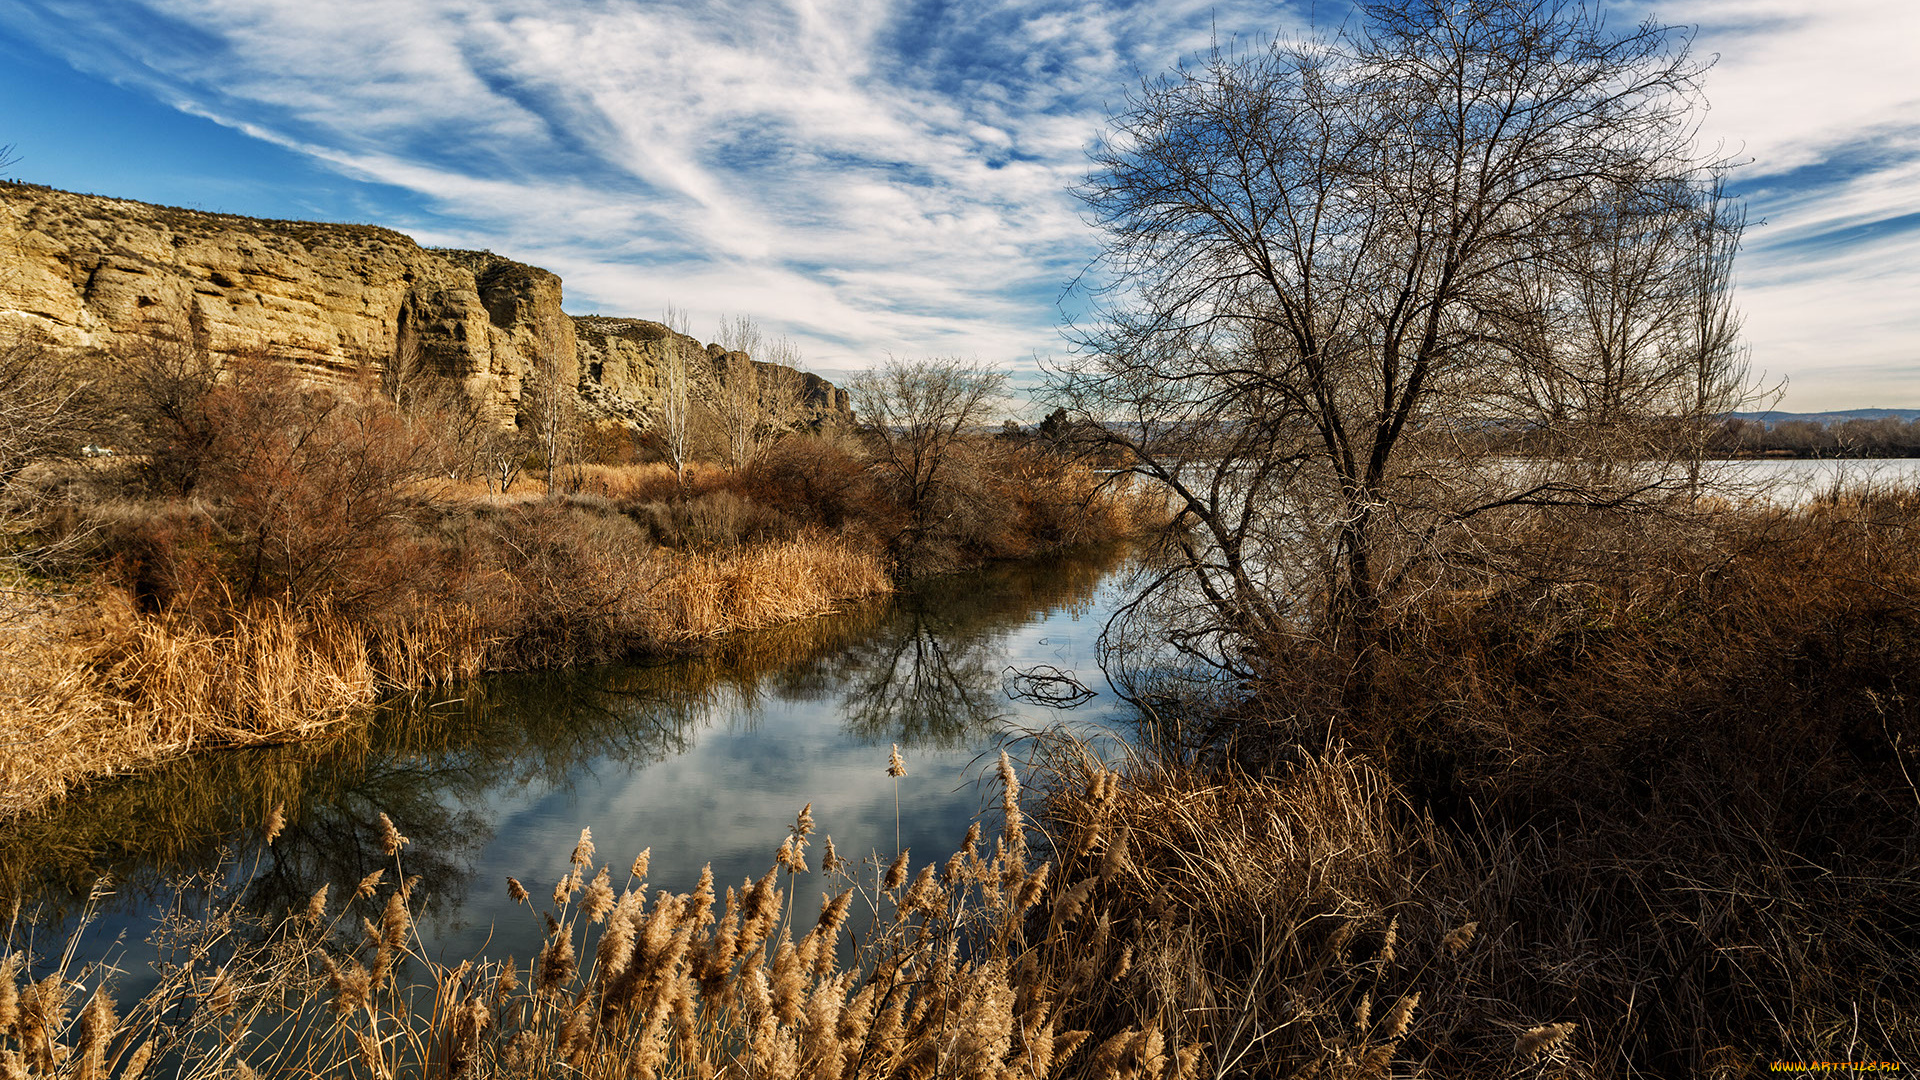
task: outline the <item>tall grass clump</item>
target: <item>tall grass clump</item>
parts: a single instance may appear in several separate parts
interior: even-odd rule
[[[1523,942],[1495,968],[1505,998],[1545,1022],[1580,1024],[1561,1044],[1591,1055],[1594,1070],[1735,1076],[1756,1060],[1855,1060],[1920,1044],[1920,796],[1920,709],[1909,685],[1920,656],[1920,502],[1911,491],[1884,488],[1831,492],[1798,507],[1706,501],[1672,514],[1609,525],[1564,513],[1522,521],[1509,541],[1534,573],[1491,573],[1492,559],[1396,607],[1362,708],[1335,676],[1347,669],[1308,648],[1276,646],[1246,701],[1220,711],[1211,731],[1238,739],[1230,755],[1254,770],[1317,752],[1334,730],[1439,827],[1469,884],[1480,929]]]

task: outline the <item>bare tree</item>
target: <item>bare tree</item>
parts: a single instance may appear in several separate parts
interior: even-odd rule
[[[707,387],[706,398],[726,445],[729,464],[736,469],[743,468],[755,455],[761,443],[764,420],[761,402],[762,388],[759,367],[746,350],[734,348],[722,340],[726,351],[715,363],[714,378]]]
[[[1686,483],[1674,460],[1701,444],[1689,432],[1739,392],[1724,344],[1690,351],[1681,329],[1689,227],[1703,213],[1703,167],[1690,156],[1700,73],[1680,32],[1650,23],[1615,32],[1590,9],[1565,0],[1393,0],[1364,6],[1360,23],[1335,40],[1284,42],[1248,56],[1217,48],[1198,64],[1147,83],[1115,118],[1083,197],[1107,235],[1099,324],[1078,330],[1078,357],[1053,379],[1052,396],[1176,497],[1183,525],[1178,568],[1162,580],[1194,600],[1182,647],[1237,671],[1260,668],[1262,653],[1305,634],[1360,663],[1378,643],[1387,603],[1438,586],[1449,568],[1486,567],[1516,515],[1546,508],[1625,508],[1663,497]],[[1724,277],[1705,286],[1723,303]]]
[[[802,424],[806,413],[806,376],[802,369],[804,360],[801,348],[792,338],[782,335],[767,342],[764,358],[767,366],[762,370],[760,393],[765,436],[761,449]]]
[[[747,315],[735,315],[722,318],[718,342],[725,351],[746,353],[751,356],[761,356],[766,344],[765,335],[754,318]]]
[[[500,494],[506,494],[524,469],[530,452],[529,434],[516,426],[498,427],[489,425],[481,434],[477,444],[476,460],[486,479],[490,490]]]
[[[187,327],[178,327],[151,333],[136,341],[125,360],[121,376],[124,407],[141,431],[148,457],[145,469],[148,480],[166,491],[190,495],[217,460],[218,422],[210,407],[213,391],[220,385],[225,367]]]
[[[47,508],[44,499],[20,490],[19,476],[29,465],[44,458],[74,454],[86,428],[83,400],[89,389],[85,380],[74,375],[68,362],[62,362],[33,337],[12,333],[0,338],[0,567],[56,556],[78,544],[78,535],[66,541],[23,541]],[[0,611],[9,610],[19,591],[0,587]]]
[[[892,359],[880,369],[859,374],[848,387],[882,477],[908,515],[905,530],[895,547],[909,551],[923,543],[949,508],[946,504],[953,485],[953,454],[964,433],[987,422],[1007,384],[1006,373],[952,357],[914,362]]]
[[[1733,303],[1734,263],[1746,224],[1745,208],[1725,192],[1725,169],[1714,169],[1704,197],[1692,221],[1690,275],[1687,288],[1689,324],[1686,339],[1692,363],[1693,399],[1685,417],[1684,429],[1698,438],[1698,445],[1689,458],[1689,492],[1697,498],[1700,488],[1700,463],[1730,401],[1749,393],[1766,394],[1766,389],[1753,390],[1741,336],[1742,318]]]
[[[539,329],[534,346],[532,377],[523,396],[523,406],[533,442],[540,450],[544,461],[546,494],[551,499],[555,493],[558,470],[563,460],[571,455],[577,421],[578,367],[566,353],[551,325]]]
[[[802,361],[799,347],[789,337],[767,338],[752,317],[736,316],[723,322],[720,344],[726,352],[706,396],[726,442],[730,464],[737,469],[746,467],[777,439],[799,423],[804,405],[804,378],[798,369]]]
[[[70,375],[71,365],[58,359],[38,341],[20,334],[0,338],[0,490],[11,484],[26,466],[45,457],[74,453],[83,425],[76,405],[86,385]]]
[[[684,485],[686,467],[690,460],[693,414],[698,402],[696,383],[698,374],[687,336],[690,321],[685,310],[669,304],[662,319],[667,331],[660,342],[657,383],[660,395],[659,432],[668,461]]]
[[[380,392],[391,401],[409,429],[420,434],[435,466],[434,471],[448,480],[455,481],[484,472],[492,483],[493,471],[484,461],[495,434],[482,407],[458,380],[437,369],[421,346],[418,337],[404,321],[396,339],[395,352],[379,373]]]

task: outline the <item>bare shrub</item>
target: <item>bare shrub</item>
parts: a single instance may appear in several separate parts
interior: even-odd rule
[[[815,435],[793,435],[781,440],[740,476],[741,491],[747,498],[828,529],[872,538],[879,543],[905,526],[899,512],[868,469],[863,448],[849,436],[834,431]]]
[[[71,519],[71,498],[27,483],[24,474],[31,466],[55,458],[75,458],[94,429],[98,404],[90,378],[68,358],[59,356],[37,339],[15,332],[0,334],[0,570],[35,569],[72,554],[80,539],[71,523],[50,520],[55,513],[65,510]],[[12,600],[12,591],[0,592],[0,607]]]
[[[301,385],[284,366],[262,356],[242,357],[220,371],[202,351],[180,342],[157,338],[134,360],[130,377],[152,438],[149,471],[163,489],[205,501],[225,564],[222,584],[228,603],[241,604],[281,596],[297,604],[322,600],[346,607],[370,602],[400,586],[410,568],[403,528],[424,499],[420,484],[443,470],[435,439],[400,413],[392,403],[360,387],[329,390]]]
[[[913,574],[926,557],[941,520],[954,509],[956,485],[962,480],[961,467],[952,453],[968,432],[986,423],[1006,384],[1006,375],[977,364],[948,358],[913,362],[891,359],[882,369],[857,376],[849,386],[876,471],[891,498],[904,510],[905,528],[890,540],[897,563],[905,573]]]

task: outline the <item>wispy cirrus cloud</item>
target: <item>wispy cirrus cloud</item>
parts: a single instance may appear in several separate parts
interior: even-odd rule
[[[1812,6],[1792,0],[1694,0],[1657,8],[1667,20],[1698,24],[1697,50],[1719,56],[1706,84],[1713,107],[1703,127],[1703,142],[1747,163],[1734,172],[1733,188],[1748,199],[1755,225],[1749,230],[1740,268],[1740,296],[1756,366],[1789,382],[1784,407],[1809,410],[1872,406],[1920,407],[1920,307],[1910,299],[1920,292],[1920,86],[1911,75],[1920,28],[1920,6],[1895,0],[1834,0]]]
[[[747,311],[804,340],[811,360],[826,367],[862,367],[890,353],[954,352],[1011,362],[1054,346],[1055,297],[1093,248],[1070,192],[1107,104],[1141,71],[1156,71],[1209,39],[1215,4],[757,2],[422,0],[415,3],[176,0],[0,0],[25,33],[77,66],[366,179],[422,193],[439,215],[395,222],[430,243],[485,244],[564,274],[572,308],[650,314],[672,299],[710,322],[724,311]]]
[[[694,310],[700,332],[725,312],[753,312],[774,331],[795,334],[819,367],[856,368],[893,354],[958,353],[1006,363],[1058,349],[1056,298],[1096,245],[1069,190],[1086,170],[1084,150],[1130,85],[1219,39],[1261,43],[1277,31],[1339,21],[1345,0],[1299,0],[1283,9],[1246,0],[784,0],[0,0],[0,27],[79,68],[361,179],[415,194],[383,220],[436,244],[491,247],[562,273],[573,310],[651,315],[670,300]],[[1765,224],[1750,231],[1741,287],[1757,367],[1792,378],[1788,407],[1920,403],[1920,318],[1905,301],[1920,284],[1920,92],[1906,78],[1920,10],[1902,0],[1682,0],[1622,8],[1699,26],[1696,50],[1721,57],[1709,78],[1705,144],[1754,159],[1735,180]]]

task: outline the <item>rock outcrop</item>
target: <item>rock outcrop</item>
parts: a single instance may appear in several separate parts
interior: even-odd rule
[[[575,373],[583,418],[648,427],[658,414],[657,342],[667,329],[642,320],[568,316],[562,309],[562,284],[558,275],[486,252],[425,249],[400,232],[373,226],[263,220],[63,192],[35,185],[0,184],[0,329],[27,329],[62,347],[128,356],[156,336],[188,336],[218,355],[262,354],[292,365],[313,382],[341,381],[381,370],[403,351],[414,351],[423,367],[459,381],[497,424],[514,423],[520,411],[522,392],[542,356]],[[850,419],[845,393],[808,374],[810,420]]]
[[[655,321],[597,316],[577,316],[573,320],[581,371],[580,390],[583,412],[596,418],[624,420],[643,430],[655,426],[661,397],[660,364],[664,351],[662,344],[670,334],[679,338],[686,354],[707,367],[698,377],[712,383],[722,383],[738,362],[751,360],[745,353],[728,353],[718,345],[704,345]],[[813,428],[850,420],[852,415],[847,392],[813,374],[799,373],[802,423]],[[760,386],[770,386],[775,365],[752,361]]]

